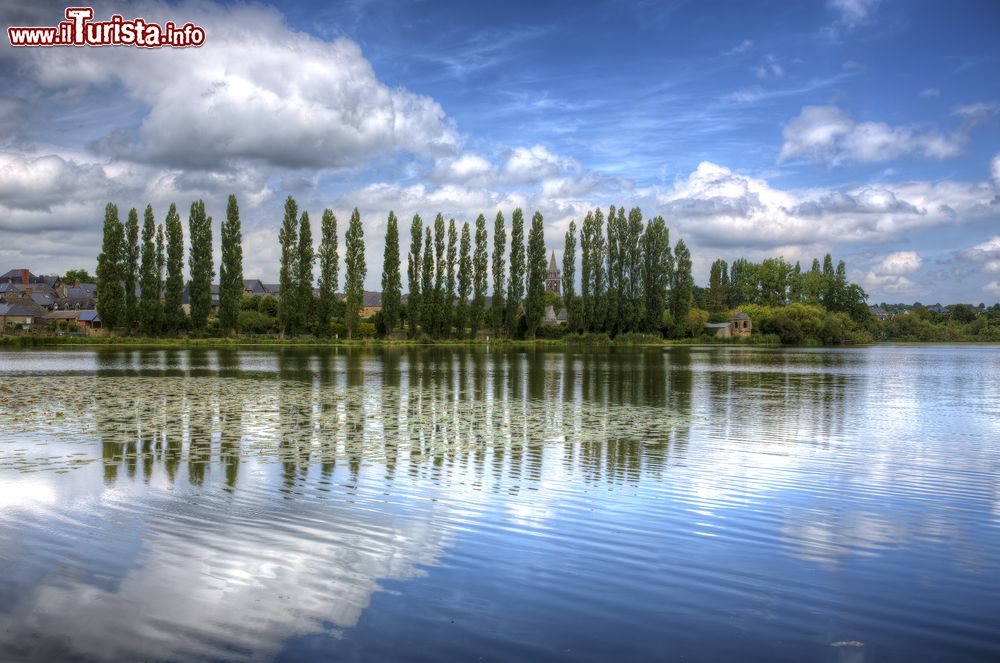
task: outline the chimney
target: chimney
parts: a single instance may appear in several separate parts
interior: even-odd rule
[[[28,269],[24,268],[20,270],[21,277],[21,281],[23,285],[28,285],[30,280],[29,275],[30,273]]]

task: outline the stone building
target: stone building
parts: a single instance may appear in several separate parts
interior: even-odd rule
[[[546,277],[545,286],[547,291],[561,296],[561,272],[557,267],[554,250],[551,255]]]
[[[741,311],[736,311],[733,315],[731,320],[727,322],[715,323],[706,323],[705,328],[707,333],[720,337],[729,337],[733,336],[746,337],[751,335],[752,329],[752,322],[745,312]]]

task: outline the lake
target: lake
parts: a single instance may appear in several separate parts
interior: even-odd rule
[[[885,346],[848,349],[672,348],[592,350],[455,348],[167,350],[65,349],[0,351],[0,661],[363,660],[367,661],[1000,660],[1000,346]]]

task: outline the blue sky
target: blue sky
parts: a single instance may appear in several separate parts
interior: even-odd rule
[[[545,214],[548,245],[559,254],[566,225],[596,205],[641,206],[647,218],[660,213],[691,246],[700,283],[714,258],[783,256],[806,263],[828,251],[848,262],[849,272],[878,301],[998,301],[1000,295],[1000,5],[994,2],[840,0],[827,2],[641,3],[318,2],[269,5],[149,2],[95,5],[96,14],[200,22],[209,34],[202,49],[150,52],[137,49],[0,49],[0,81],[10,93],[0,107],[0,265],[47,272],[95,264],[104,201],[114,200],[126,208],[152,202],[160,220],[172,200],[183,210],[201,196],[218,220],[231,190],[240,197],[247,244],[247,274],[273,281],[277,271],[276,237],[283,198],[291,192],[315,218],[328,206],[344,221],[354,205],[362,210],[368,240],[369,286],[379,282],[385,216],[391,208],[407,222],[413,212],[431,218],[439,211],[462,222],[519,205]],[[55,25],[63,4],[0,9],[5,24]]]

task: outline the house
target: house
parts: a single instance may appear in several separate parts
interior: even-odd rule
[[[886,310],[879,306],[870,306],[869,309],[870,312],[881,321],[884,321],[890,318],[890,314]]]
[[[244,293],[245,295],[262,297],[271,294],[267,287],[259,279],[244,279],[243,281]]]
[[[220,286],[217,284],[211,284],[210,287],[211,307],[211,311],[215,312],[218,311],[220,304]],[[189,287],[186,286],[183,291],[182,296],[182,308],[186,314],[190,315],[190,296]]]
[[[0,304],[0,328],[16,326],[30,326],[42,323],[46,310],[38,305],[30,303],[8,303]]]
[[[268,294],[275,297],[280,297],[280,283],[266,283],[262,284]]]
[[[80,312],[77,318],[77,327],[96,329],[102,327],[100,316],[96,310],[86,310]]]
[[[33,274],[26,268],[21,268],[17,269],[13,269],[0,276],[0,283],[13,284],[18,284],[26,286],[38,284],[47,285],[45,279],[50,277],[40,277]]]
[[[752,329],[752,322],[745,312],[741,311],[736,311],[729,322],[710,323],[706,323],[705,329],[708,334],[719,337],[730,337],[734,336],[745,337],[750,336]]]

